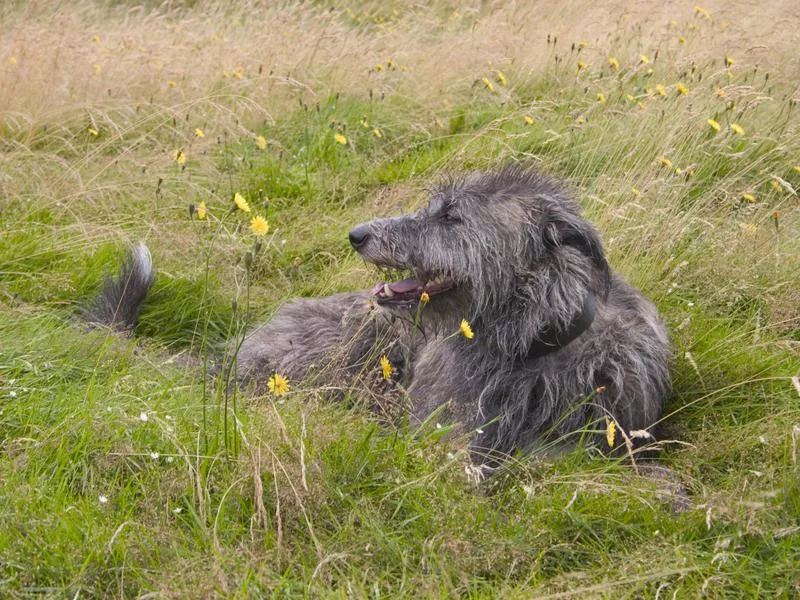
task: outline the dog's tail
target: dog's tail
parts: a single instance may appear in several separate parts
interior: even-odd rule
[[[109,327],[122,332],[130,333],[134,326],[140,310],[154,279],[154,272],[150,252],[142,241],[130,248],[116,277],[107,276],[101,290],[84,312],[84,317],[91,327]]]

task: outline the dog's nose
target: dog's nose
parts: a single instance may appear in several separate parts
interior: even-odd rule
[[[365,245],[369,238],[369,231],[367,225],[359,225],[351,230],[349,233],[349,239],[353,247],[358,250]]]

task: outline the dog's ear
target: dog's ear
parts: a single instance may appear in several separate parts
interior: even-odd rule
[[[542,222],[544,244],[551,249],[563,246],[570,246],[578,250],[590,259],[593,265],[597,270],[600,278],[601,292],[605,295],[610,284],[610,267],[606,259],[603,247],[598,233],[590,223],[579,215],[564,211],[553,211],[548,214]]]

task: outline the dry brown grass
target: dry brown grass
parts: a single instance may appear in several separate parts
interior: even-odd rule
[[[308,102],[333,90],[361,94],[368,89],[401,95],[435,110],[449,94],[473,85],[477,73],[488,68],[513,69],[521,75],[541,68],[550,58],[543,44],[547,34],[560,38],[562,52],[575,40],[588,41],[587,55],[606,53],[608,33],[629,24],[639,35],[615,39],[619,54],[647,51],[669,41],[663,25],[671,20],[683,23],[691,13],[694,2],[676,2],[657,8],[646,2],[621,3],[614,0],[566,3],[520,2],[407,8],[384,22],[357,28],[355,21],[370,21],[369,14],[380,14],[380,3],[331,3],[331,10],[294,5],[272,8],[261,2],[200,2],[193,9],[152,12],[139,8],[102,9],[92,2],[56,3],[37,0],[18,10],[7,8],[2,18],[5,34],[0,42],[0,110],[4,119],[19,126],[62,123],[72,110],[101,112],[150,104],[183,109],[196,103],[228,105],[233,99],[232,116],[248,120],[274,119],[283,102],[301,96]],[[796,74],[800,61],[794,51],[793,25],[800,17],[800,7],[792,1],[774,0],[757,4],[745,1],[704,3],[721,25],[719,35],[693,47],[689,58],[698,62],[733,51],[766,68],[778,64],[787,75]],[[390,58],[409,69],[406,77],[388,79],[370,69]]]

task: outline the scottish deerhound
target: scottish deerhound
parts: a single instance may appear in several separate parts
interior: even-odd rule
[[[410,273],[410,278],[380,283],[370,290],[292,301],[246,339],[238,356],[239,380],[261,382],[277,372],[296,382],[309,379],[335,386],[355,375],[380,374],[379,358],[388,357],[398,389],[404,390],[411,419],[421,422],[438,409],[437,419],[473,432],[472,449],[479,457],[526,450],[550,440],[568,440],[594,430],[587,438],[598,441],[610,418],[625,432],[648,429],[660,418],[663,400],[671,388],[668,367],[670,352],[666,331],[653,305],[609,268],[598,233],[579,213],[579,208],[559,183],[531,172],[515,168],[449,181],[433,192],[429,205],[413,215],[370,221],[349,231],[350,244],[369,264]],[[110,282],[92,319],[106,323],[114,319],[107,311],[121,312],[131,326],[142,293],[130,293],[130,303]],[[126,267],[128,275],[146,287],[151,279],[149,262],[140,248]],[[462,319],[470,323],[474,338],[460,334]]]

